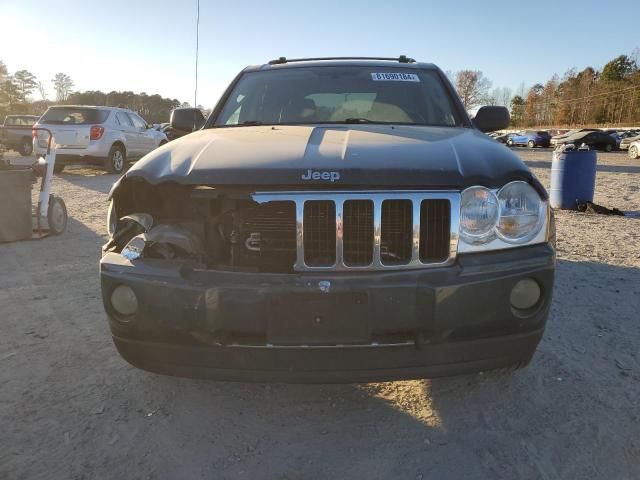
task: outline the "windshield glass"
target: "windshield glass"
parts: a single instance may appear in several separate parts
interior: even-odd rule
[[[448,92],[435,71],[384,67],[345,66],[341,67],[311,67],[264,71],[247,73],[240,80],[228,98],[214,125],[218,126],[336,123],[379,123],[454,126],[463,124],[456,112]]]
[[[92,108],[64,107],[49,108],[38,123],[43,124],[96,124],[103,123],[107,118],[109,114],[109,110],[103,110]]]

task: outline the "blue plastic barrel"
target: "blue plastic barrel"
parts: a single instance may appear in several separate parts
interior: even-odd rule
[[[583,149],[554,150],[551,173],[551,181],[550,200],[552,208],[577,210],[576,201],[593,201],[596,175],[597,155],[595,150]]]

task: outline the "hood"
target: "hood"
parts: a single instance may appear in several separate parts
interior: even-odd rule
[[[445,188],[458,189],[477,184],[495,189],[514,179],[532,181],[531,173],[518,157],[506,147],[476,130],[467,128],[376,125],[324,125],[320,126],[255,126],[208,129],[195,132],[156,149],[134,165],[125,176],[126,180],[143,179],[152,184],[167,182],[196,185],[248,185],[255,186],[333,188]]]

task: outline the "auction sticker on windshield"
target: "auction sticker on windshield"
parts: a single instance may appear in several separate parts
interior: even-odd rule
[[[411,73],[398,73],[390,72],[376,73],[372,72],[371,74],[373,81],[395,81],[416,82],[420,82],[420,79],[418,75]]]

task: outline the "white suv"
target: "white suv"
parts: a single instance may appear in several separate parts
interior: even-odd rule
[[[83,163],[103,166],[112,173],[121,173],[125,168],[127,162],[138,159],[167,142],[166,135],[148,125],[146,121],[135,112],[125,109],[113,107],[79,106],[51,106],[34,126],[46,128],[52,131],[56,148],[56,159],[55,172],[61,172],[65,165]],[[33,135],[34,151],[36,155],[45,155],[49,135],[45,132],[34,130]]]

